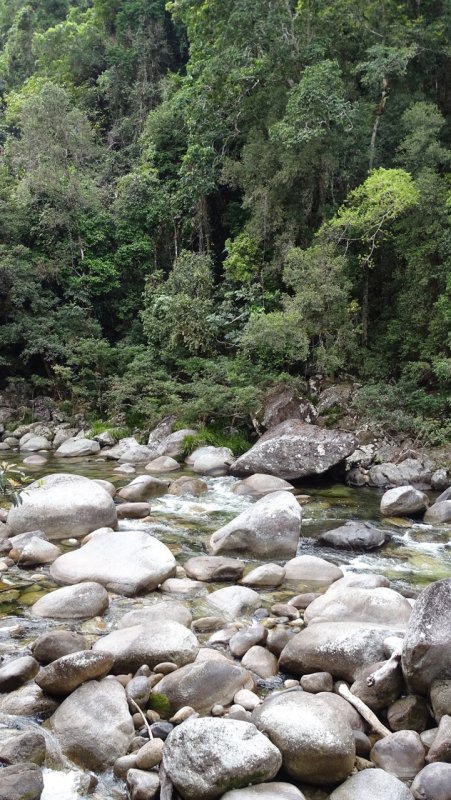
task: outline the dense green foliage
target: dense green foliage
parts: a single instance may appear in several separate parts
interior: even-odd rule
[[[429,414],[436,441],[450,405],[451,367],[451,3],[441,0],[272,0],[71,0],[0,0],[0,237],[0,366],[3,383],[21,383],[128,426],[155,422],[163,414],[175,412],[186,422],[245,424],[255,412],[265,386],[320,374],[334,378],[351,373],[370,386],[366,404],[387,410],[410,397],[418,433]],[[384,393],[381,386],[403,387]]]

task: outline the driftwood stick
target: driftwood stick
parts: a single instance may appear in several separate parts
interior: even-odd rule
[[[384,737],[391,735],[392,732],[385,727],[379,720],[372,710],[359,698],[353,694],[352,694],[345,682],[337,682],[336,687],[337,693],[350,703],[368,723],[374,731]]]
[[[128,698],[129,702],[135,707],[137,711],[141,716],[143,720],[145,726],[147,730],[149,736],[149,740],[153,740],[153,736],[149,723],[142,710],[133,698]]]
[[[394,652],[388,660],[380,667],[367,677],[366,682],[369,687],[375,687],[389,677],[392,673],[396,671],[401,661],[401,649]]]

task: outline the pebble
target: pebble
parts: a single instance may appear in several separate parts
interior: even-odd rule
[[[178,710],[174,716],[169,719],[170,723],[174,725],[178,725],[185,721],[189,718],[194,716],[197,717],[200,715],[190,706],[184,706]]]
[[[167,736],[170,734],[174,727],[174,725],[165,721],[161,720],[152,724],[150,727],[153,737],[163,739],[161,740],[166,740]]]
[[[157,766],[161,761],[163,752],[164,742],[161,738],[154,738],[141,747],[134,756],[137,768],[144,770],[150,770]]]
[[[177,664],[170,662],[162,662],[154,667],[154,673],[161,673],[162,675],[166,675],[171,673],[177,670]]]

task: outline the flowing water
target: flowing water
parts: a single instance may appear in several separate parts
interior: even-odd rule
[[[318,480],[298,483],[296,492],[303,507],[302,533],[298,554],[311,554],[323,557],[347,569],[382,573],[392,581],[393,587],[411,595],[433,580],[451,576],[451,527],[434,528],[417,521],[401,519],[385,520],[379,514],[381,492],[373,489],[355,489]],[[125,520],[119,524],[120,529],[146,530],[167,545],[182,565],[190,556],[206,553],[210,534],[248,507],[251,501],[232,492],[237,479],[224,477],[207,479],[208,492],[198,498],[165,496],[151,500],[151,522]],[[41,596],[56,587],[48,575],[48,568],[26,569],[15,567],[0,577],[0,654],[20,653],[44,630],[62,625],[56,621],[36,619],[30,615],[29,608]],[[369,553],[360,553],[321,546],[317,542],[318,535],[351,519],[369,521],[390,530],[390,539],[383,548]],[[51,457],[45,467],[28,471],[33,480],[53,472],[70,472],[111,481],[119,488],[144,471],[138,467],[134,476],[126,476],[113,472],[117,462],[95,459],[57,460]],[[69,767],[57,752],[53,752],[52,768],[44,770],[45,786],[42,800],[77,800],[88,796],[80,782],[80,774]],[[74,629],[93,639],[113,628],[116,620],[130,609],[162,600],[162,594],[153,592],[142,597],[128,598],[112,595],[109,609],[104,617],[73,624]],[[122,800],[125,796],[123,786],[105,775],[90,796],[94,800]],[[200,590],[198,596],[187,600],[195,617],[208,613],[204,596],[221,585],[213,584]],[[268,607],[293,595],[293,590],[262,591],[262,605]],[[79,545],[68,542],[62,545],[63,549],[70,549]],[[313,588],[297,585],[296,592]],[[175,479],[183,472],[161,477]],[[0,737],[5,725],[0,716]],[[261,562],[249,561],[249,569]],[[18,462],[18,456],[5,459],[1,459]],[[326,797],[312,793],[309,797]]]

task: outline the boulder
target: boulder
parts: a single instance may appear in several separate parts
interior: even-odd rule
[[[364,627],[364,623],[338,622],[332,624],[326,622],[310,625],[292,638],[283,649],[279,661],[279,666],[283,671],[299,675],[310,672],[323,671],[330,672],[334,677],[353,682],[361,668],[385,659],[384,642],[387,637],[393,634],[393,630],[379,626]]]
[[[234,790],[227,792],[222,796],[222,800],[305,800],[304,795],[294,785],[280,782],[272,782],[270,783],[263,783],[241,789]]]
[[[235,559],[219,556],[198,556],[190,558],[183,566],[189,578],[192,578],[196,580],[209,582],[214,581],[234,581],[238,580],[242,577],[245,566],[244,562]]]
[[[352,434],[307,424],[294,418],[281,423],[263,435],[249,451],[237,459],[230,470],[232,474],[240,477],[258,473],[270,474],[288,480],[297,479],[316,474],[321,474],[342,461],[354,451],[357,445],[356,437]]]
[[[46,741],[44,736],[39,729],[33,728],[20,732],[12,729],[10,738],[0,740],[0,764],[15,764],[27,762],[42,765],[45,759],[46,751]]]
[[[423,460],[409,458],[398,464],[389,462],[373,465],[369,472],[369,483],[371,486],[388,487],[394,487],[415,484],[430,484],[432,476],[433,463],[429,459]]]
[[[58,540],[73,537],[79,538],[102,526],[116,527],[117,521],[116,509],[112,499],[103,488],[93,481],[81,476],[62,473],[57,473],[45,477],[29,485],[20,494],[20,504],[11,508],[8,515],[8,525],[12,535],[39,529],[45,533],[50,540]]]
[[[63,555],[54,562],[50,569],[51,576],[59,583],[74,584],[84,581],[96,581],[104,586],[110,591],[131,596],[144,591],[151,591],[156,588],[167,578],[175,573],[175,560],[171,552],[163,543],[146,533],[138,531],[127,531],[99,534],[77,550]]]
[[[88,649],[88,643],[84,636],[69,630],[52,630],[45,633],[38,637],[31,646],[32,653],[35,659],[42,664],[48,664],[68,654],[82,651]]]
[[[343,571],[327,560],[314,556],[303,555],[293,558],[285,563],[285,580],[290,582],[307,583],[326,585],[333,583],[343,577]]]
[[[370,550],[380,547],[387,541],[388,535],[387,531],[377,528],[369,523],[365,522],[350,521],[343,525],[332,530],[322,533],[318,538],[318,542],[326,545],[341,548],[364,550]]]
[[[229,523],[214,533],[210,540],[210,549],[213,554],[228,553],[245,554],[253,558],[289,558],[295,555],[299,541],[302,515],[302,510],[296,499],[287,491],[278,491],[265,496]]]
[[[125,500],[131,502],[136,502],[146,500],[151,497],[156,497],[166,493],[169,483],[154,477],[142,475],[136,478],[127,485],[119,490],[118,495]]]
[[[434,681],[438,679],[451,678],[451,579],[445,579],[432,583],[421,592],[414,606],[404,640],[402,656],[402,666],[406,682],[412,692],[422,695],[427,695]]]
[[[198,660],[165,676],[158,684],[156,690],[160,696],[166,698],[169,708],[169,713],[173,714],[185,706],[189,706],[202,714],[207,714],[215,704],[227,705],[233,701],[235,695],[240,689],[252,687],[253,682],[248,672],[214,651],[206,651],[202,650],[201,653],[210,652],[221,657],[212,659]]]
[[[86,681],[105,677],[113,666],[114,660],[112,655],[85,650],[63,656],[45,667],[42,667],[35,677],[35,682],[45,692],[55,695],[65,695],[69,694]]]
[[[394,733],[390,736],[385,736],[373,745],[370,755],[371,761],[377,766],[404,781],[412,780],[425,765],[425,750],[418,733],[410,730],[405,730]]]
[[[172,482],[168,490],[168,494],[177,496],[190,495],[197,497],[207,492],[208,490],[208,486],[206,482],[199,478],[184,476]]]
[[[160,456],[167,456],[175,459],[183,455],[185,448],[185,438],[196,436],[196,430],[192,429],[181,429],[169,434],[162,439],[157,446],[157,454]]]
[[[407,626],[412,609],[409,601],[397,592],[388,588],[364,589],[353,587],[352,591],[344,587],[342,591],[334,590],[331,594],[327,592],[312,602],[306,609],[304,615],[304,621],[308,624],[330,622],[361,622],[389,627],[396,625],[396,631],[403,631]]]
[[[409,789],[397,778],[381,769],[365,769],[349,778],[330,795],[330,800],[412,800],[413,796]]]
[[[211,477],[220,477],[228,474],[230,466],[234,463],[235,458],[231,449],[224,447],[220,447],[206,446],[193,453],[194,458],[191,464],[192,470],[196,473]]]
[[[260,596],[254,591],[246,587],[238,586],[230,586],[214,591],[208,595],[208,603],[218,609],[220,609],[222,613],[228,617],[235,618],[247,613],[251,613],[261,606]]]
[[[173,458],[169,456],[159,456],[147,464],[145,468],[147,472],[161,473],[165,473],[179,470],[180,466],[178,462]]]
[[[247,650],[241,661],[242,667],[254,673],[259,677],[266,680],[271,678],[278,674],[278,665],[277,658],[266,648],[259,645],[254,645]]]
[[[3,714],[15,716],[36,716],[45,717],[50,715],[58,705],[58,701],[47,695],[33,682],[29,682],[16,690],[0,696],[0,715]]]
[[[120,440],[113,447],[109,448],[103,450],[102,455],[112,460],[117,460],[127,451],[131,449],[136,446],[139,446],[139,444],[135,437],[127,437]]]
[[[143,519],[149,516],[151,509],[150,504],[146,502],[124,502],[117,506],[117,516],[118,520],[129,519]]]
[[[188,628],[191,626],[192,616],[188,608],[178,601],[172,600],[165,600],[150,606],[146,606],[142,605],[138,608],[129,612],[122,616],[118,622],[118,628],[130,627],[135,625],[144,624],[148,622],[159,622],[164,625],[167,621],[174,621]]]
[[[1,800],[40,800],[44,787],[43,777],[40,767],[33,763],[22,763],[3,768],[0,773],[1,778],[0,793]]]
[[[241,584],[245,586],[264,587],[276,587],[283,583],[285,576],[285,569],[277,564],[268,563],[255,568],[246,574],[244,578],[241,579]]]
[[[268,635],[268,631],[263,625],[251,625],[251,626],[240,629],[232,636],[229,642],[229,647],[231,652],[234,657],[240,658],[245,655],[245,653],[255,645],[264,644],[266,641]]]
[[[58,448],[55,453],[55,456],[60,458],[75,457],[82,457],[94,455],[100,452],[100,443],[93,439],[80,438],[74,437],[65,440]]]
[[[92,647],[93,652],[111,654],[114,658],[114,669],[116,673],[135,671],[145,663],[152,668],[161,662],[171,662],[180,667],[194,661],[199,649],[199,644],[195,635],[183,625],[173,621],[165,621],[165,623],[157,622],[149,622],[119,629],[97,640]]]
[[[39,467],[43,466],[48,463],[48,459],[46,456],[35,454],[36,455],[29,456],[23,459],[23,464],[28,467]]]
[[[40,536],[31,536],[24,544],[15,545],[13,540],[19,537],[14,537],[10,540],[12,545],[12,549],[9,554],[9,557],[22,566],[34,566],[49,564],[53,563],[61,554],[60,548]]]
[[[32,656],[23,656],[9,661],[0,667],[0,692],[7,692],[15,690],[31,679],[37,674],[39,667],[38,663]]]
[[[129,711],[124,688],[114,679],[106,678],[101,681],[90,681],[80,686],[70,696],[64,700],[50,720],[50,727],[57,739],[64,755],[82,768],[102,771],[113,764],[116,759],[126,754],[134,734],[134,727]]]
[[[272,475],[264,474],[254,474],[236,484],[233,489],[234,494],[250,497],[254,499],[260,499],[270,493],[277,491],[293,491],[294,487],[288,482]]]
[[[354,737],[349,722],[329,706],[323,697],[298,690],[290,690],[272,695],[254,710],[252,717],[258,728],[266,733],[282,754],[284,770],[296,780],[316,785],[334,784],[345,779],[350,773],[354,765],[355,755]]]
[[[411,786],[411,791],[415,800],[451,800],[451,764],[445,763],[437,762],[425,766],[416,776]]]
[[[137,444],[132,444],[123,450],[118,457],[119,462],[123,464],[146,464],[153,460],[157,455],[156,450],[150,447],[136,443]],[[112,447],[106,454],[111,458],[111,453],[116,451]]]
[[[152,800],[160,796],[160,780],[156,773],[134,768],[127,770],[127,775],[126,779],[130,800]]]
[[[385,492],[382,498],[380,507],[381,513],[385,516],[399,516],[420,514],[428,508],[429,502],[427,495],[423,492],[416,489],[412,486],[404,486],[391,489]]]
[[[86,581],[75,586],[66,587],[53,591],[41,598],[33,605],[31,610],[33,615],[44,618],[48,617],[56,619],[77,619],[90,618],[100,615],[108,608],[109,602],[108,594],[103,586],[95,582]]]
[[[424,522],[433,525],[447,523],[451,523],[451,500],[446,500],[444,501],[434,503],[426,512],[424,518]]]
[[[382,587],[390,588],[390,581],[384,576],[372,573],[355,573],[347,571],[341,578],[329,586],[327,592],[330,597],[333,592],[339,592],[346,590],[357,588],[367,589],[370,590]]]
[[[21,451],[32,452],[41,451],[43,450],[48,451],[52,449],[52,445],[50,441],[44,436],[32,435],[33,434],[28,434],[20,440],[19,446]]]
[[[246,787],[250,784],[269,780],[276,775],[281,765],[281,756],[278,749],[250,723],[233,720],[205,718],[201,719],[190,719],[173,730],[166,741],[163,753],[163,764],[167,774],[184,800],[212,800],[219,797],[232,788]]]

